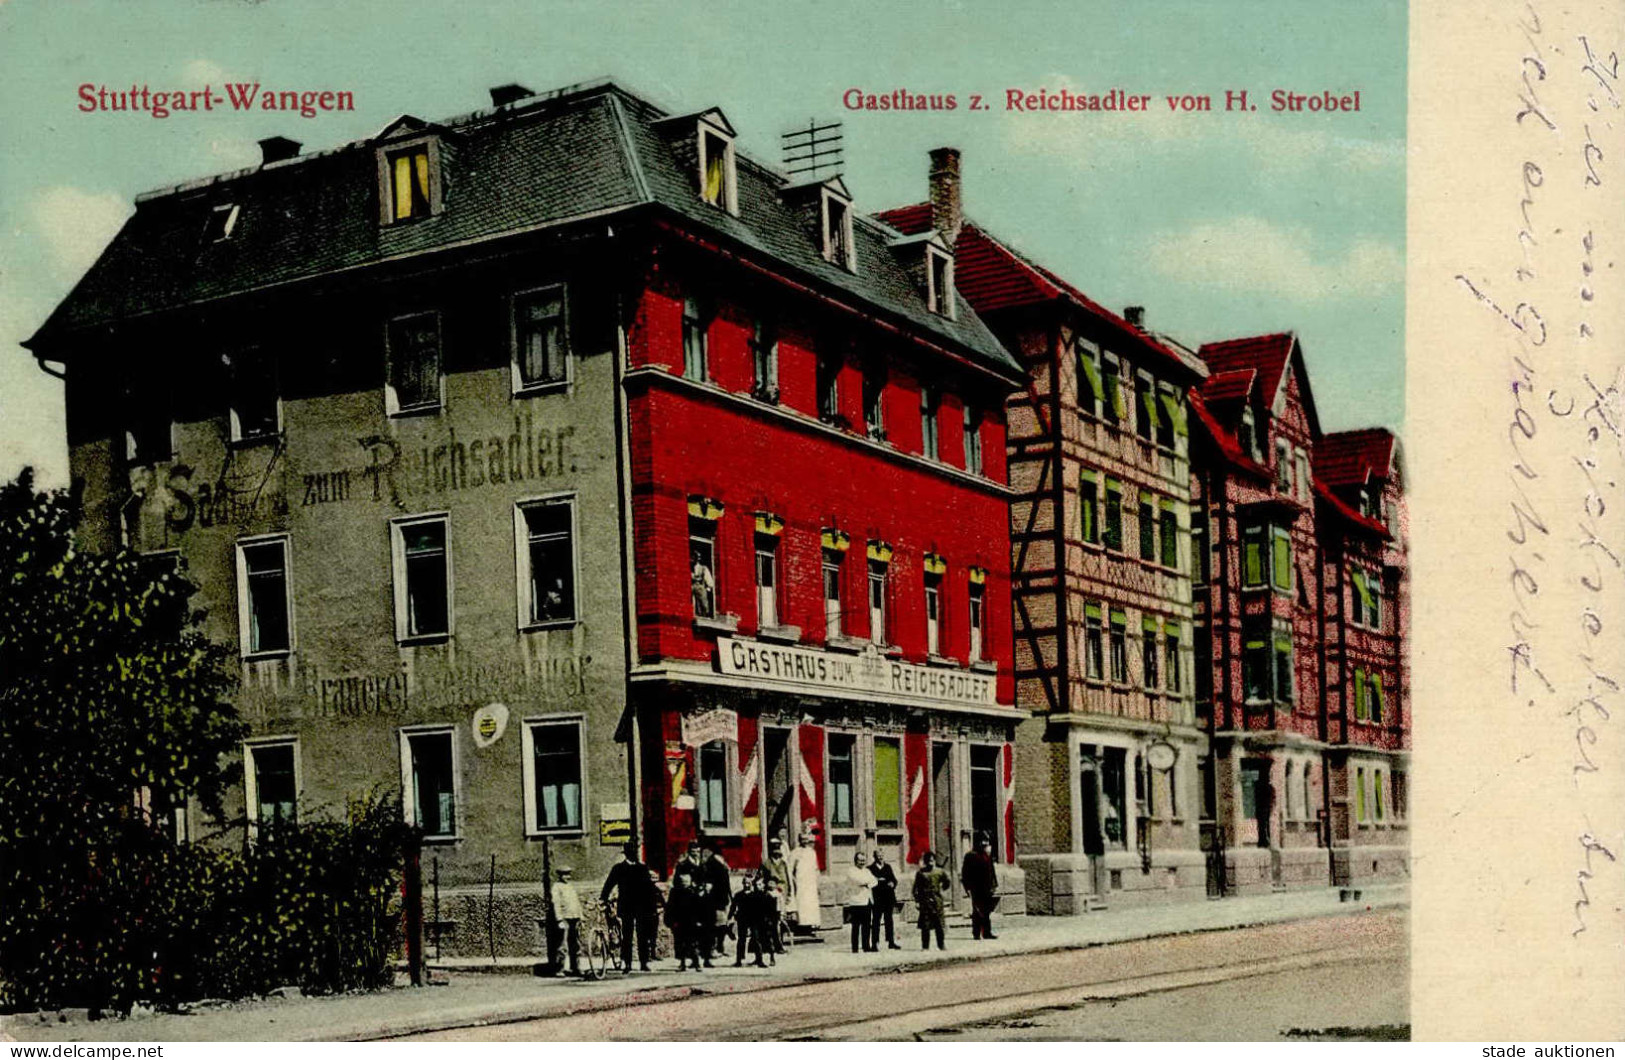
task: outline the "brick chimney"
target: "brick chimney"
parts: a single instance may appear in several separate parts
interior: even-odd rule
[[[930,151],[931,166],[929,176],[929,186],[932,227],[938,231],[951,250],[955,246],[963,222],[961,195],[961,160],[958,148],[944,147]]]
[[[300,142],[281,136],[273,136],[258,141],[262,154],[262,166],[297,156],[302,146]]]
[[[492,106],[499,107],[530,97],[534,94],[528,87],[515,83],[510,83],[489,88],[489,92]]]
[[[1145,306],[1126,306],[1123,312],[1123,316],[1126,322],[1136,328],[1144,330],[1145,312]]]

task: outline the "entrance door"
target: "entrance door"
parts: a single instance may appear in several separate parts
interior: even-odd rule
[[[1101,875],[1105,850],[1105,838],[1102,827],[1100,773],[1099,761],[1092,746],[1087,745],[1080,748],[1079,771],[1079,799],[1082,851],[1088,858],[1090,887],[1094,894],[1103,894]]]
[[[764,851],[768,840],[779,835],[781,831],[788,834],[794,830],[793,812],[796,794],[792,774],[792,758],[789,752],[790,730],[766,726],[763,730],[763,763],[766,792],[765,817],[762,832]],[[791,849],[786,842],[786,853]]]
[[[952,743],[932,742],[932,760],[931,796],[932,800],[931,843],[939,864],[948,874],[951,882],[950,901],[958,894],[959,851],[957,841],[958,827],[953,810],[953,790]]]
[[[1243,838],[1251,839],[1256,847],[1267,848],[1271,846],[1271,823],[1273,794],[1269,779],[1269,761],[1260,759],[1248,759],[1241,763],[1241,777],[1242,823],[1245,831],[1251,833]]]

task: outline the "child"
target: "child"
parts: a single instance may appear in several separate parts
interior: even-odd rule
[[[775,906],[773,898],[767,889],[767,881],[760,871],[748,877],[734,899],[730,914],[736,926],[736,967],[742,966],[747,944],[754,957],[753,967],[767,967],[763,960],[764,952],[770,962],[776,965],[776,923],[770,923]]]

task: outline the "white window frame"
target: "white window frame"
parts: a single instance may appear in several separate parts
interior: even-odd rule
[[[513,510],[515,551],[516,595],[516,621],[518,630],[527,631],[570,627],[580,622],[581,605],[580,598],[581,569],[579,519],[576,491],[557,491],[516,501]],[[570,517],[569,541],[571,568],[571,612],[567,618],[536,620],[532,618],[530,533],[527,511],[548,506],[568,506]]]
[[[865,601],[869,616],[869,641],[878,646],[888,645],[886,628],[889,618],[889,600],[890,564],[868,558],[865,573]],[[877,567],[881,601],[876,607],[874,593],[874,584],[877,579]]]
[[[392,316],[385,321],[385,394],[386,414],[392,417],[416,415],[437,412],[445,408],[444,333],[440,310],[425,310]],[[395,361],[392,346],[392,333],[397,322],[432,316],[435,320],[436,342],[436,373],[435,396],[433,401],[407,406],[402,404],[396,387],[392,378]]]
[[[253,756],[258,749],[286,746],[291,747],[294,779],[294,822],[300,819],[300,794],[303,788],[300,742],[297,735],[276,735],[243,740],[245,818],[249,826],[250,838],[256,837],[261,823],[259,815],[257,770]]]
[[[856,249],[854,241],[852,200],[840,195],[826,185],[820,196],[820,230],[821,252],[823,259],[854,274],[857,270]],[[829,237],[831,232],[831,210],[837,206],[843,211],[842,222],[842,237],[845,249],[844,260],[838,260],[835,248]]]
[[[216,226],[216,219],[224,215],[224,219],[219,222],[220,234],[209,239],[209,243],[219,243],[230,239],[240,215],[240,207],[236,204],[221,204],[213,207],[209,216],[206,220],[205,234],[213,232]]]
[[[515,397],[568,390],[574,383],[574,358],[571,342],[571,320],[568,285],[561,282],[532,287],[516,291],[509,297],[509,320],[511,391]],[[562,379],[526,383],[524,379],[522,365],[523,360],[520,338],[519,308],[522,301],[532,296],[541,295],[555,290],[559,292],[561,307],[560,315],[563,338],[564,375]]]
[[[861,744],[861,733],[851,729],[830,727],[825,729],[824,748],[824,802],[828,832],[860,836],[870,822],[865,797],[864,773],[867,767]],[[831,741],[837,738],[851,740],[851,820],[843,825],[834,823],[835,787],[830,766],[832,760]]]
[[[240,538],[235,541],[235,556],[240,657],[245,660],[280,658],[291,655],[296,647],[296,632],[294,619],[293,578],[291,558],[291,535],[286,532]],[[243,549],[280,542],[283,554],[284,593],[289,645],[285,648],[255,651],[250,649],[250,624],[247,564]]]
[[[780,596],[783,578],[779,545],[777,536],[755,533],[753,543],[753,564],[752,568],[758,630],[773,629],[780,626],[782,617]],[[764,559],[772,579],[772,586],[763,586],[762,581]]]
[[[843,593],[844,587],[843,580],[845,553],[837,550],[822,549],[820,574],[826,642],[845,636],[844,621]],[[833,572],[835,596],[830,597],[828,577]]]
[[[531,716],[521,719],[521,778],[525,833],[527,837],[585,835],[587,828],[587,810],[589,802],[589,759],[586,740],[586,719],[584,714],[576,712]],[[575,726],[577,731],[577,750],[580,778],[579,789],[578,825],[574,827],[541,827],[538,823],[536,800],[537,790],[534,758],[535,748],[535,728],[569,724]]]
[[[923,575],[923,603],[926,625],[927,655],[934,657],[940,657],[944,654],[942,650],[943,586],[945,576],[927,571]]]
[[[931,244],[926,245],[927,299],[929,311],[949,319],[956,319],[957,309],[954,295],[955,285],[955,263],[954,256]],[[943,289],[939,290],[938,273],[940,268]]]
[[[435,643],[451,639],[455,633],[456,620],[454,563],[450,513],[442,510],[394,518],[390,522],[392,577],[394,593],[396,641],[401,644]],[[445,526],[445,546],[447,627],[444,632],[414,633],[410,632],[404,528],[414,525],[438,521]]]
[[[723,769],[723,793],[724,823],[720,825],[707,824],[702,816],[700,791],[703,779],[701,771],[701,747],[694,748],[695,819],[697,828],[706,835],[733,835],[742,834],[742,794],[738,763],[738,746],[736,740],[722,739],[714,742],[722,744],[724,754]]]
[[[983,661],[986,650],[985,642],[987,599],[985,583],[967,582],[967,608],[968,662],[973,663]]]
[[[722,208],[732,215],[738,215],[737,186],[737,170],[733,137],[720,127],[703,119],[698,124],[696,135],[696,152],[698,163],[698,185],[702,202]],[[705,196],[705,187],[708,158],[708,152],[713,141],[722,143],[724,152],[723,179],[720,202],[712,203]]]
[[[1002,743],[971,739],[966,745],[964,763],[965,775],[965,823],[972,833],[973,843],[975,834],[974,789],[972,779],[974,768],[974,749],[978,747],[992,748],[994,752],[994,784],[996,806],[992,839],[992,858],[995,863],[1007,864],[1005,856],[1005,831],[1004,808],[1006,800],[1006,784],[1004,776],[1004,747]],[[1132,827],[1132,819],[1125,823],[1125,837]]]
[[[985,475],[985,463],[981,435],[981,430],[984,419],[983,413],[968,401],[963,406],[964,421],[963,430],[965,457],[965,471],[975,475]]]
[[[439,138],[431,134],[401,139],[380,145],[376,152],[379,181],[380,224],[384,227],[400,224],[408,224],[439,215],[444,209],[441,161]],[[427,194],[428,214],[398,218],[394,215],[395,194],[392,158],[404,153],[415,153],[420,148],[426,149],[427,156],[428,187]]]
[[[451,833],[424,834],[422,838],[425,843],[445,843],[454,842],[461,838],[464,819],[464,788],[462,776],[462,758],[457,726],[449,724],[425,724],[401,727],[398,731],[403,817],[408,825],[419,826],[410,739],[417,736],[432,735],[446,735],[450,737],[454,828]]]

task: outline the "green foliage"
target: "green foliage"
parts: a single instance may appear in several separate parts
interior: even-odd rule
[[[204,638],[188,601],[195,590],[181,570],[128,552],[103,556],[77,551],[71,531],[78,514],[74,496],[36,492],[28,472],[0,488],[0,1011],[65,1005],[124,1010],[137,1002],[171,1005],[191,998],[239,996],[293,983],[313,993],[376,986],[388,981],[394,932],[391,909],[406,832],[395,799],[375,796],[351,806],[347,820],[269,827],[241,852],[210,844],[177,844],[163,824],[167,809],[191,797],[218,818],[224,793],[236,778],[238,749],[245,730],[228,699],[232,688],[227,649]]]

